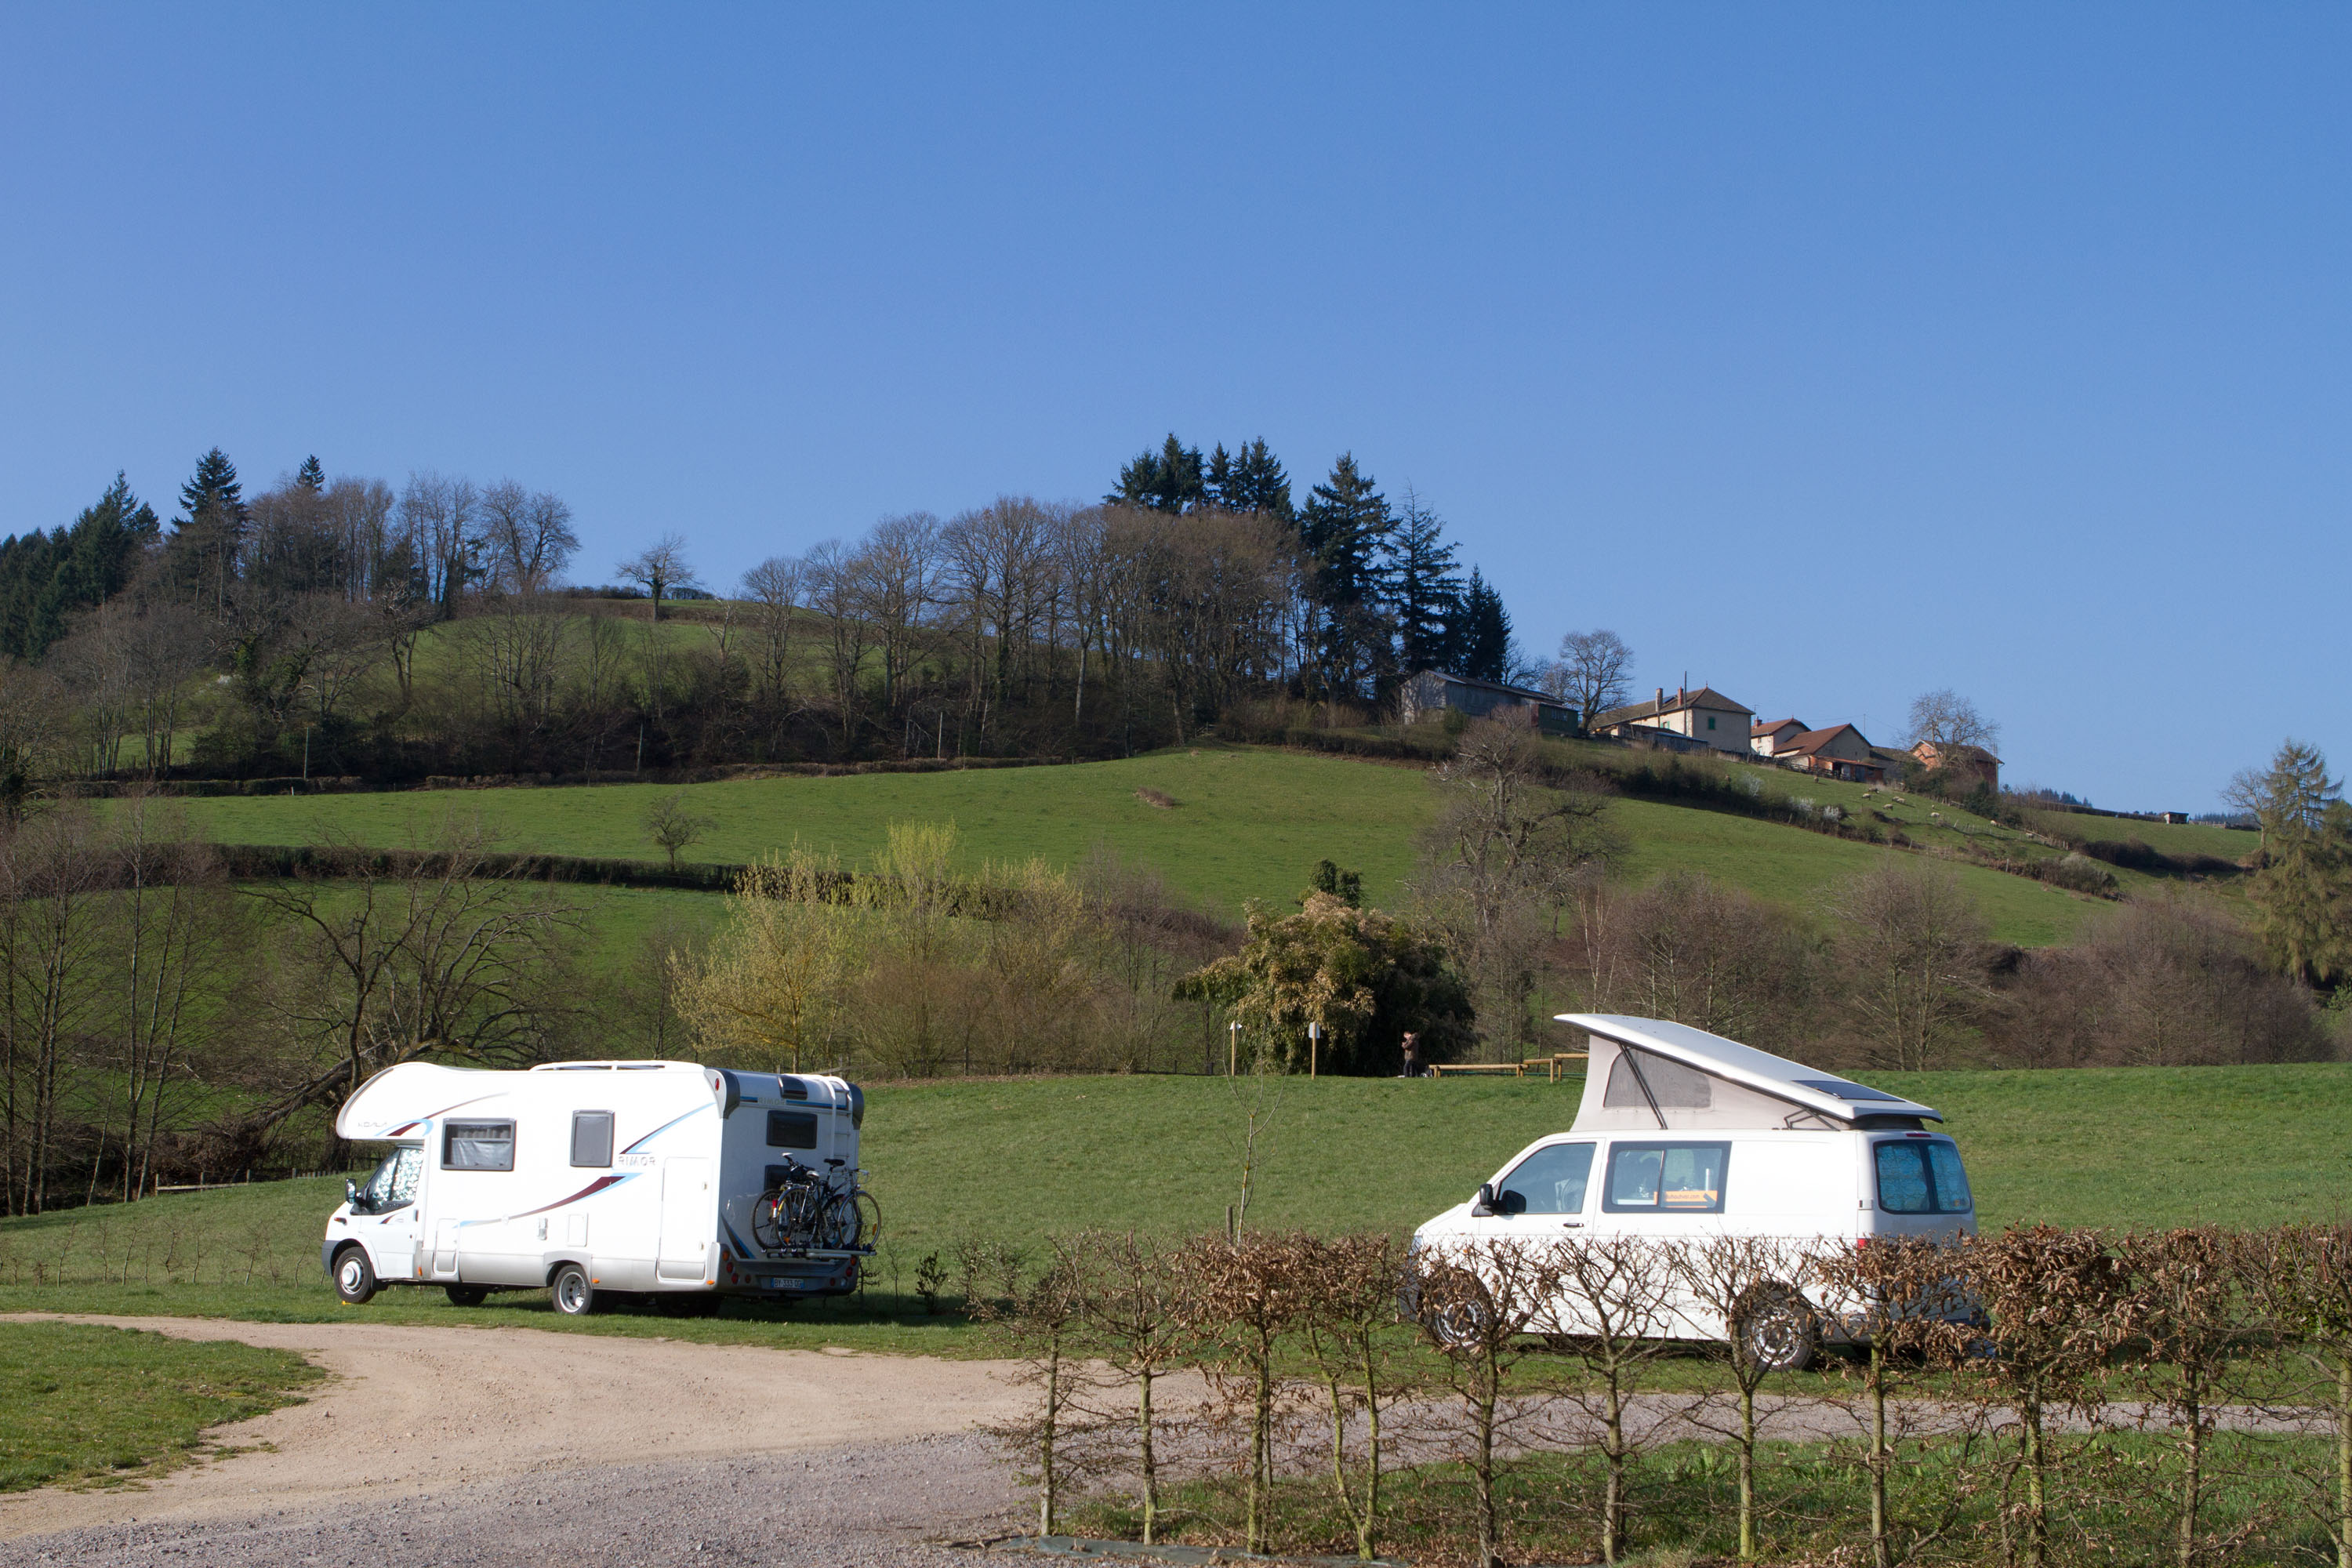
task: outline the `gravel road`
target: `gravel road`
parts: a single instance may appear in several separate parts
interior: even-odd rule
[[[296,1565],[300,1564],[929,1564],[980,1562],[978,1555],[922,1546],[923,1539],[997,1531],[1019,1505],[1008,1474],[969,1433],[974,1424],[1013,1409],[1017,1398],[990,1363],[639,1340],[530,1331],[336,1323],[284,1326],[175,1319],[76,1318],[195,1339],[226,1338],[305,1353],[335,1377],[305,1403],[215,1431],[215,1440],[240,1452],[175,1472],[142,1489],[36,1492],[0,1498],[0,1563]]]

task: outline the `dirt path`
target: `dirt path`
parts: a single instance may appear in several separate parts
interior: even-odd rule
[[[886,1447],[958,1434],[1013,1410],[1019,1399],[992,1363],[670,1342],[532,1331],[332,1323],[272,1324],[167,1318],[22,1315],[6,1320],[107,1323],[193,1340],[226,1339],[303,1353],[336,1377],[304,1403],[215,1431],[222,1444],[257,1450],[182,1469],[138,1491],[42,1491],[0,1497],[0,1541],[107,1525],[378,1510],[403,1500],[501,1479],[617,1466],[646,1466]]]

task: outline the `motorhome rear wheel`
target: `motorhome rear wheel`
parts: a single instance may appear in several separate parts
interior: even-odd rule
[[[577,1264],[565,1264],[559,1268],[551,1280],[550,1298],[556,1311],[566,1316],[584,1316],[593,1310],[595,1293],[593,1286],[584,1268]]]

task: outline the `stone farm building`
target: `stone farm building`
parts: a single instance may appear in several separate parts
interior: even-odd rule
[[[1489,717],[1531,723],[1545,734],[1573,735],[1578,731],[1576,709],[1540,690],[1427,669],[1408,679],[1399,689],[1400,718],[1408,724],[1428,712],[1452,708],[1476,719]]]
[[[1648,741],[1675,750],[1695,750],[1699,746],[1742,755],[1749,752],[1749,732],[1754,718],[1752,710],[1706,686],[1695,690],[1679,689],[1670,697],[1661,687],[1654,700],[1604,711],[1591,721],[1591,732],[1631,741]]]
[[[1923,741],[1912,747],[1910,753],[1925,770],[1935,771],[1948,767],[1958,773],[1970,786],[1979,784],[1991,790],[1998,791],[2000,759],[1983,747],[1961,743],[1948,744]]]
[[[1844,724],[1821,729],[1809,729],[1793,718],[1769,724],[1759,723],[1751,730],[1751,746],[1757,753],[1789,767],[1851,782],[1877,783],[1884,779],[1886,767],[1873,746],[1854,725]]]

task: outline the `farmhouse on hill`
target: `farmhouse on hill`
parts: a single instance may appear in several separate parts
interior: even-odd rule
[[[1578,717],[1575,708],[1541,690],[1425,669],[1409,678],[1399,689],[1399,717],[1408,725],[1428,712],[1451,709],[1475,718],[1488,717],[1530,723],[1545,734],[1575,735]]]
[[[1874,749],[1859,730],[1850,723],[1817,730],[1776,731],[1771,750],[1757,749],[1783,765],[1849,782],[1877,783],[1884,779],[1886,770]]]
[[[1591,721],[1591,732],[1629,740],[1649,741],[1677,750],[1696,749],[1692,743],[1740,755],[1748,752],[1754,711],[1706,686],[1695,690],[1679,689],[1671,698],[1659,687],[1654,700],[1601,712]]]
[[[1972,785],[1980,784],[1990,790],[1998,791],[2000,759],[1983,747],[1962,743],[1945,744],[1930,741],[1922,741],[1911,748],[1910,753],[1925,770],[1934,771],[1948,767],[1955,770]]]

